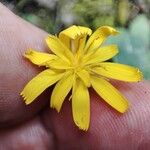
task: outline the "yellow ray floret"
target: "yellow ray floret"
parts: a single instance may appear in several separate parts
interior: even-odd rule
[[[128,107],[128,103],[125,97],[115,88],[107,81],[102,78],[94,77],[94,75],[91,79],[92,86],[97,93],[110,105],[120,112],[122,113],[125,112]]]
[[[90,36],[90,37],[86,44],[85,50],[90,51],[97,48],[105,41],[107,37],[111,35],[115,35],[118,34],[118,30],[117,32],[114,28],[107,26],[103,26],[99,28]]]
[[[50,100],[50,107],[55,108],[59,113],[63,103],[67,95],[71,92],[72,106],[72,111],[73,119],[76,125],[82,130],[88,130],[90,123],[90,100],[88,88],[91,87],[97,92],[100,97],[112,107],[123,114],[128,108],[128,103],[126,98],[114,87],[108,82],[107,78],[109,78],[129,82],[137,82],[142,80],[142,74],[139,69],[126,65],[115,63],[109,62],[105,62],[113,57],[118,54],[118,49],[116,45],[101,46],[104,41],[111,35],[117,35],[118,33],[114,28],[107,26],[103,26],[99,28],[92,34],[92,30],[86,27],[78,26],[74,25],[62,31],[61,31],[58,37],[56,36],[50,35],[46,38],[46,42],[50,50],[53,54],[38,52],[32,49],[30,49],[23,55],[28,59],[34,64],[40,66],[45,66],[48,68],[32,79],[24,88],[21,94],[24,99],[26,104],[29,104],[35,100],[42,92],[53,84],[57,83],[56,84],[52,92]]]
[[[73,55],[67,47],[63,44],[62,43],[57,37],[50,35],[46,38],[46,42],[51,51],[59,57],[65,61],[68,62],[68,61],[73,59]]]
[[[29,104],[36,98],[46,89],[53,84],[59,80],[60,80],[63,75],[63,73],[57,73],[52,70],[48,69],[42,72],[30,81],[25,87],[21,93],[21,94],[24,98],[26,104]]]
[[[38,52],[32,49],[28,49],[24,55],[24,56],[30,60],[33,64],[41,66],[46,66],[47,64],[48,63],[49,63],[53,60],[55,60],[59,58],[55,55],[46,53]]]
[[[102,62],[104,63],[99,63],[99,66],[94,68],[93,69],[94,72],[100,75],[110,78],[123,81],[133,82],[137,82],[142,80],[142,74],[139,70],[138,68],[135,68],[127,65],[115,63],[107,62]]]
[[[80,129],[87,130],[89,126],[90,116],[90,102],[88,88],[84,85],[82,81],[77,79],[74,85],[72,95],[72,106],[73,118],[75,123]]]
[[[113,57],[117,54],[118,54],[118,49],[116,45],[108,45],[110,46],[105,46],[97,49],[96,51],[89,53],[86,55],[85,55],[83,59],[86,65],[91,64],[93,64],[108,60]]]
[[[63,77],[56,85],[52,93],[51,98],[50,106],[53,108],[57,108],[55,109],[59,112],[63,103],[64,100],[66,96],[67,96],[73,85],[74,77],[72,70],[71,72],[67,72]]]

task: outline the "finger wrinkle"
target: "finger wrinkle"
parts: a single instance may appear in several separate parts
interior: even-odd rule
[[[58,115],[55,111],[51,111],[51,113],[47,113],[47,119],[50,118],[51,122],[47,122],[47,126],[51,124],[58,143],[58,149],[111,149],[118,150],[116,149],[127,150],[125,149],[135,150],[139,148],[144,147],[144,143],[150,147],[150,126],[149,128],[150,120],[150,101],[149,103],[150,95],[150,86],[146,81],[135,84],[133,84],[118,82],[113,83],[114,86],[126,96],[129,101],[130,105],[129,109],[126,113],[122,114],[118,113],[109,106],[94,92],[90,90],[91,100],[91,121],[90,128],[87,132],[83,132],[77,129],[74,124],[72,120],[71,107],[69,102],[65,102],[63,108]]]
[[[149,92],[149,86],[148,86],[143,83],[139,83],[135,85],[128,84],[125,88],[121,89],[123,90],[121,91],[125,93],[124,89],[126,89],[128,85],[132,89],[130,93],[130,95],[127,91],[126,95],[129,100],[130,100],[131,104],[130,108],[127,113],[126,113],[122,115],[117,115],[116,113],[108,111],[104,114],[99,116],[100,112],[93,112],[93,113],[98,115],[93,116],[94,120],[93,130],[94,132],[96,127],[97,128],[95,134],[99,133],[101,135],[96,135],[100,137],[101,137],[100,143],[100,148],[109,149],[109,148],[114,149],[138,149],[142,143],[148,140],[150,143],[149,133],[150,135],[150,126],[149,128],[150,121],[149,116],[150,118],[150,108],[149,110],[150,101],[149,103],[150,94],[144,97],[143,95],[145,90]],[[137,96],[132,96],[132,95],[136,95]],[[95,129],[94,127],[95,124]]]
[[[27,123],[11,128],[3,130],[0,130],[0,148],[2,148],[4,150],[10,150],[8,149],[15,150],[26,149],[30,150],[34,149],[39,150],[46,150],[53,149],[53,135],[49,133],[48,135],[47,131],[44,128],[39,119],[38,118],[34,118],[36,119],[30,121]]]
[[[36,49],[40,49],[42,46],[44,50],[46,47],[44,41],[43,43],[45,36],[46,38],[46,34],[43,34],[43,38],[42,35],[40,38],[36,35],[40,32],[35,28],[33,28],[29,26],[28,28],[26,27],[24,28],[25,25],[20,22],[20,20],[13,17],[13,24],[11,21],[11,24],[9,19],[7,23],[6,21],[1,24],[1,26],[4,26],[4,28],[0,28],[1,32],[0,33],[0,44],[2,48],[1,52],[1,56],[8,56],[13,59],[13,60],[17,62],[21,60],[22,57],[21,57],[26,50],[28,48],[32,47]],[[31,31],[35,32],[37,34],[31,36]],[[6,51],[5,48],[6,50],[9,46],[10,49]]]
[[[55,129],[53,125],[53,123],[50,116],[51,116],[52,110],[51,111],[50,107],[47,107],[42,113],[40,116],[41,121],[44,127],[49,134],[49,132],[52,133],[53,137],[53,142],[54,140],[53,145],[53,147],[55,150],[58,149],[58,145],[59,145],[56,133],[55,134]]]

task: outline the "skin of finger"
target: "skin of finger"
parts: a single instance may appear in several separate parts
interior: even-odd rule
[[[14,127],[7,129],[0,130],[0,149],[3,150],[53,150],[54,148],[53,141],[53,137],[52,133],[46,131],[42,123],[41,122],[39,117],[37,117],[32,120],[30,120],[26,123],[18,125]]]
[[[8,126],[17,123],[29,118],[33,116],[38,112],[48,103],[49,99],[43,97],[49,97],[49,91],[42,94],[32,105],[26,106],[21,96],[19,95],[23,88],[37,73],[41,71],[38,67],[33,65],[25,59],[23,58],[23,54],[27,48],[31,48],[39,50],[48,52],[46,45],[43,41],[47,35],[45,32],[33,26],[15,15],[1,4],[0,5],[0,127]]]
[[[47,129],[54,131],[54,135],[55,135],[58,147],[56,147],[60,150],[73,149],[80,149],[84,150],[91,149],[122,150],[130,149],[131,150],[146,150],[150,148],[150,105],[150,87],[149,83],[145,82],[138,83],[132,84],[120,82],[113,82],[113,85],[123,93],[127,98],[129,102],[130,106],[129,110],[123,114],[118,113],[109,106],[92,90],[90,91],[91,101],[91,121],[89,130],[86,132],[80,131],[74,124],[72,120],[71,105],[70,101],[66,100],[60,113],[58,114],[55,110],[51,111],[49,108],[44,112],[43,117],[44,123]]]

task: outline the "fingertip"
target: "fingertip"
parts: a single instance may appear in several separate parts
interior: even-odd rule
[[[49,126],[48,119],[50,119],[51,125],[60,146],[64,148],[81,148],[84,144],[84,148],[97,149],[121,149],[125,147],[128,149],[134,148],[135,150],[139,146],[143,144],[143,142],[147,142],[150,132],[144,133],[149,130],[150,118],[149,120],[150,114],[150,100],[149,102],[150,96],[150,87],[147,81],[136,83],[128,83],[113,81],[112,84],[121,92],[125,95],[129,102],[129,109],[123,114],[116,111],[109,106],[92,90],[90,91],[91,99],[91,116],[90,127],[87,132],[83,132],[78,129],[75,125],[72,118],[72,114],[70,102],[66,100],[67,101],[63,104],[63,108],[59,114],[53,111],[48,110],[51,113],[44,114],[45,118],[46,125]],[[140,140],[139,137],[143,137],[143,141]],[[68,145],[64,145],[67,141]]]

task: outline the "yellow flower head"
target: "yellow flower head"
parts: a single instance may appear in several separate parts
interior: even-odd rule
[[[80,129],[84,130],[88,130],[90,121],[90,99],[88,89],[89,87],[93,87],[94,90],[110,105],[118,111],[122,113],[126,111],[128,107],[128,103],[125,97],[114,87],[105,79],[109,78],[124,81],[132,82],[136,82],[142,80],[142,73],[136,68],[129,66],[121,64],[109,62],[104,62],[117,54],[118,50],[116,45],[112,45],[104,46],[100,47],[107,37],[111,35],[116,35],[118,32],[111,27],[107,26],[103,26],[99,28],[92,34],[91,29],[84,27],[74,25],[59,33],[59,37],[50,35],[46,38],[46,42],[53,54],[44,53],[40,52],[30,49],[23,55],[33,63],[40,66],[46,66],[46,70],[42,72],[30,81],[25,87],[21,93],[24,99],[26,104],[30,104],[32,102],[47,88],[53,84],[57,83],[56,84],[51,96],[50,105],[51,107],[56,109],[59,113],[65,98],[72,88],[72,93],[71,97],[72,101],[72,107],[73,119],[75,123]],[[86,36],[90,36],[89,38]]]

